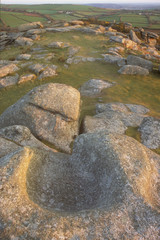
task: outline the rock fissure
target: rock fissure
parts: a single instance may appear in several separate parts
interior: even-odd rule
[[[28,102],[28,104],[37,108],[43,111],[45,111],[50,113],[56,116],[57,115],[58,115],[64,120],[68,122],[73,121],[73,119],[72,118],[68,118],[67,116],[63,114],[59,111],[55,111],[47,109],[46,107],[46,109],[42,107],[31,102]]]

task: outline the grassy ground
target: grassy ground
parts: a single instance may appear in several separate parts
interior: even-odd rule
[[[101,54],[107,52],[107,48],[116,46],[116,43],[108,42],[105,36],[101,35],[89,35],[78,32],[66,33],[46,33],[41,36],[41,40],[35,43],[33,47],[40,46],[48,50],[48,53],[55,53],[55,58],[48,63],[43,59],[34,60],[33,55],[31,60],[33,63],[54,64],[58,66],[58,74],[56,77],[48,78],[41,80],[36,79],[36,80],[17,85],[0,90],[0,114],[8,107],[14,103],[29,91],[35,87],[49,82],[58,83],[62,83],[73,86],[78,89],[85,82],[92,78],[106,80],[110,82],[115,82],[114,86],[103,91],[99,96],[93,97],[82,97],[82,103],[80,120],[82,120],[85,115],[95,115],[95,106],[97,103],[120,102],[138,104],[144,105],[150,109],[150,115],[160,118],[160,83],[158,70],[147,76],[135,76],[121,75],[117,72],[119,68],[115,65],[99,62],[92,62],[80,63],[76,65],[72,64],[68,69],[64,68],[65,60],[67,56],[68,49],[52,49],[48,48],[48,44],[55,41],[62,41],[76,47],[80,47],[80,51],[76,54],[83,56],[101,57]],[[15,47],[13,46],[1,52],[1,59],[14,60],[19,53],[31,53],[31,47]],[[129,128],[126,133],[128,135],[140,141],[140,135],[136,128]],[[28,67],[24,67],[18,72],[20,76],[29,73]],[[160,149],[156,149],[155,152],[160,153]]]
[[[77,65],[71,65],[68,70],[64,68],[63,58],[66,59],[67,49],[57,50],[52,50],[46,47],[51,41],[61,41],[69,43],[74,46],[81,47],[80,51],[77,55],[87,56],[100,57],[102,53],[106,53],[107,49],[115,44],[107,43],[105,36],[96,36],[81,34],[83,33],[48,33],[42,36],[41,40],[34,45],[38,44],[48,49],[48,52],[54,52],[56,56],[51,62],[52,63],[58,65],[58,76],[39,81],[29,82],[18,86],[9,87],[0,91],[0,100],[1,104],[0,109],[1,114],[7,107],[15,102],[27,92],[36,86],[48,82],[56,82],[65,83],[78,89],[83,83],[92,78],[104,79],[112,82],[113,81],[117,83],[114,87],[104,90],[100,97],[92,98],[84,98],[84,102],[82,110],[88,113],[88,114],[93,113],[96,101],[111,102],[115,101],[119,102],[141,104],[147,107],[151,110],[151,114],[160,118],[160,94],[159,96],[160,88],[159,74],[156,71],[148,76],[126,76],[118,74],[117,72],[119,68],[115,65],[98,62],[88,63],[81,63]],[[1,59],[13,59],[20,53],[29,52],[29,48],[24,48],[20,47],[16,48],[12,47],[10,51],[6,50],[2,52]],[[26,67],[19,73],[21,74],[28,71]],[[45,60],[39,60],[40,63],[46,63]],[[76,35],[76,38],[72,37]],[[61,61],[59,60],[61,56]]]

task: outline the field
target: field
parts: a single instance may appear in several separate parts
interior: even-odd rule
[[[16,27],[20,24],[22,24],[25,22],[37,21],[48,22],[48,16],[52,20],[71,21],[77,19],[84,19],[92,17],[98,18],[96,19],[101,20],[112,22],[127,22],[131,23],[135,27],[141,27],[149,29],[160,29],[160,13],[155,10],[132,10],[128,10],[106,9],[93,7],[89,6],[65,4],[64,5],[56,4],[45,4],[41,5],[2,5],[2,10],[0,18],[6,25],[12,27]],[[35,17],[34,15],[35,13],[40,14]],[[33,16],[27,16],[27,12],[28,13]]]
[[[42,17],[37,17],[25,15],[21,13],[15,12],[9,12],[1,11],[1,15],[0,16],[1,20],[5,23],[6,26],[13,27],[17,27],[21,24],[24,24],[30,22],[39,21],[43,22],[47,20],[46,19]]]

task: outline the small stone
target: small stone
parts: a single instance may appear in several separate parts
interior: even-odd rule
[[[36,79],[36,75],[34,74],[29,74],[21,76],[18,82],[18,84],[22,83]]]
[[[18,55],[16,59],[19,60],[28,60],[32,57],[31,56],[30,54],[20,54],[22,55]]]

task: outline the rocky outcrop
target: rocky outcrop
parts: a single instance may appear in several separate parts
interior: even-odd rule
[[[47,33],[48,32],[69,32],[77,29],[77,25],[75,26],[62,27],[58,27],[46,28]]]
[[[158,119],[151,117],[147,117],[145,118],[144,118],[138,130],[140,131],[141,135],[141,142],[147,147],[151,149],[156,149],[160,148],[160,119]]]
[[[58,66],[52,65],[47,67],[46,67],[39,76],[38,79],[43,79],[48,77],[52,77],[57,75],[56,71],[57,67]]]
[[[24,34],[22,33],[6,32],[1,32],[0,35],[0,50],[6,49],[5,48],[5,47],[14,43],[14,42],[17,38],[22,36]]]
[[[43,26],[41,22],[33,22],[31,23],[23,24],[18,27],[18,29],[20,32],[27,31],[31,29],[34,29],[43,28]]]
[[[75,54],[79,52],[80,48],[81,47],[70,47],[68,51],[68,54],[69,58],[73,57]]]
[[[102,80],[96,79],[92,79],[83,84],[79,90],[82,96],[91,96],[95,95],[100,94],[102,90],[113,86],[113,83]]]
[[[102,54],[103,58],[104,56],[104,61],[108,63],[113,63],[113,64],[118,62],[119,61],[123,59],[120,55],[116,56],[108,54]]]
[[[43,79],[49,77],[55,76],[57,75],[56,71],[57,67],[56,65],[50,65],[38,64],[34,64],[30,66],[29,65],[29,69],[37,75],[39,75],[38,79]]]
[[[12,76],[3,77],[5,78],[0,78],[0,88],[3,88],[14,85],[17,83],[18,83],[19,77],[19,76],[20,75],[16,74]]]
[[[148,69],[138,66],[134,65],[126,65],[122,67],[118,72],[121,74],[136,75],[148,75],[149,73]]]
[[[16,45],[23,46],[32,46],[33,44],[33,40],[29,38],[23,37],[18,37],[15,41]]]
[[[90,62],[101,61],[102,59],[101,58],[87,57],[80,56],[77,56],[73,57],[69,57],[66,61],[66,63],[70,65],[73,64],[78,64],[82,62]]]
[[[34,147],[35,147],[42,150],[42,149],[45,150],[55,151],[55,150],[50,148],[41,142],[32,135],[30,130],[27,127],[19,125],[13,125],[15,126],[11,126],[3,128],[0,129],[0,137],[1,141],[3,144],[3,146],[6,140],[7,144],[7,148],[6,146],[7,154],[9,153],[7,152],[13,152],[21,147],[29,146],[33,148]],[[2,157],[1,155],[0,157]],[[6,155],[6,152],[5,153]]]
[[[84,119],[82,127],[84,133],[90,133],[102,131],[103,132],[109,133],[113,133],[124,134],[127,129],[129,126],[136,127],[140,125],[146,115],[146,114],[149,110],[146,108],[140,105],[129,104],[117,103],[109,103],[107,104],[97,104],[96,107],[96,115],[92,117],[93,116],[86,116]]]
[[[137,43],[140,44],[141,44],[141,40],[137,37],[136,33],[132,30],[130,30],[130,34],[131,40],[132,40]]]
[[[37,75],[44,71],[44,70],[46,67],[46,65],[37,63],[38,64],[34,64],[30,66],[29,65],[29,69]]]
[[[120,43],[125,43],[125,38],[124,38],[121,36],[112,36],[111,35],[110,40]]]
[[[35,80],[36,79],[36,75],[34,74],[28,74],[21,76],[19,79],[18,84],[23,83],[28,81]]]
[[[140,57],[132,55],[128,55],[127,60],[127,64],[130,65],[135,65],[140,67],[145,68],[150,71],[152,71],[153,67],[153,63],[150,61],[144,59]]]
[[[46,32],[46,29],[31,29],[29,30],[25,33],[26,38],[27,37],[31,37],[33,35],[41,34]]]
[[[80,93],[75,89],[69,86],[61,84],[55,84],[49,83],[35,88],[27,94],[16,103],[8,108],[0,117],[0,128],[15,125],[23,125],[29,128],[34,136],[42,140],[44,140],[54,145],[58,148],[67,152],[70,152],[70,145],[74,138],[78,133],[78,125],[80,102]]]
[[[1,67],[0,68],[0,78],[4,77],[15,72],[19,70],[19,68],[14,64],[9,64],[5,65]]]
[[[69,23],[72,25],[84,25],[84,22],[79,20],[74,20]]]
[[[117,65],[120,67],[122,67],[126,65],[126,59],[124,58],[122,58],[117,61]]]
[[[2,239],[12,238],[29,239],[46,239],[46,232],[50,239],[60,240],[60,238],[73,239],[105,239],[107,238],[119,240],[122,236],[128,239],[136,238],[145,240],[158,239],[159,229],[159,197],[158,193],[159,177],[158,169],[160,160],[160,157],[132,138],[126,136],[115,134],[95,133],[97,134],[84,134],[79,136],[75,142],[72,156],[60,153],[55,153],[48,151],[42,151],[31,148],[21,148],[9,154],[4,152],[4,157],[0,157],[1,195],[1,233]],[[95,230],[90,231],[93,227],[93,222]]]
[[[53,53],[43,53],[41,54],[36,54],[32,56],[32,58],[38,60],[38,59],[42,59],[46,61],[48,61],[52,60],[55,56],[55,54]]]
[[[137,43],[129,39],[125,39],[124,44],[125,48],[133,50],[138,50],[138,48]]]
[[[32,57],[31,56],[30,54],[22,54],[18,55],[16,59],[19,60],[28,60]]]
[[[64,44],[63,42],[53,42],[49,44],[48,47],[53,48],[61,48],[65,45]]]

